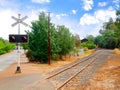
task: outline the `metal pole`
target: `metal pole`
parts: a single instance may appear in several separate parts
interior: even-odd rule
[[[48,12],[48,63],[50,66],[50,12]]]
[[[18,43],[18,65],[16,71],[16,73],[21,73],[20,64],[20,43]],[[19,23],[18,24],[18,33],[20,36],[20,14],[18,14]]]
[[[18,14],[19,23],[18,24],[18,34],[20,34],[20,18],[21,14]]]

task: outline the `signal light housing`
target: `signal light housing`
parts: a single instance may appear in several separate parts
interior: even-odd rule
[[[9,35],[9,42],[12,43],[28,43],[28,36],[26,35],[18,35],[13,34]]]

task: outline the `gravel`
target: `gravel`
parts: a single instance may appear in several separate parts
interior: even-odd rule
[[[93,66],[88,67],[88,68],[78,75],[77,76],[77,77],[73,79],[66,85],[61,89],[59,90],[71,90],[72,87],[72,90],[79,90],[78,87],[85,84],[94,74],[98,71],[99,67],[105,63],[106,59],[111,52],[111,50],[104,50],[104,54],[98,58],[96,62],[91,65]]]
[[[111,52],[111,50],[99,50],[97,51],[93,54],[89,56],[82,59],[80,59],[70,64],[64,65],[64,66],[49,73],[47,74],[51,75],[52,73],[52,75],[64,69],[65,68],[75,64],[76,63],[80,62],[87,59],[88,57],[89,58],[88,60],[88,61],[83,62],[78,65],[77,66],[72,68],[73,69],[69,69],[64,72],[63,73],[56,76],[48,80],[51,81],[53,83],[56,88],[61,85],[61,84],[67,80],[73,75],[80,70],[82,69],[80,68],[82,68],[95,59],[96,59],[97,56],[98,57],[97,61],[90,66],[81,73],[75,78],[68,83],[68,84],[64,86],[62,90],[70,90],[70,88],[74,88],[77,86],[78,88],[78,86],[86,83],[86,80],[87,82],[89,78],[91,78],[94,73],[98,70],[99,66],[103,64],[105,61],[105,60],[107,57]],[[89,57],[90,57],[93,56],[95,57],[90,58]],[[104,55],[101,55],[101,51],[102,53]],[[76,89],[72,89],[74,90]]]
[[[99,50],[94,53],[88,56],[77,60],[69,64],[63,65],[63,66],[52,71],[47,73],[47,77],[48,76],[52,75],[62,70],[75,64],[82,61],[86,60],[86,59],[98,54],[102,51],[100,50]]]

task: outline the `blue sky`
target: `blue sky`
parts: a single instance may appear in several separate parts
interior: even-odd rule
[[[25,20],[23,21],[25,22],[30,25],[31,25],[31,21],[39,19],[38,18],[38,16],[41,11],[47,12],[51,12],[50,18],[51,16],[51,22],[55,24],[56,25],[64,25],[70,29],[71,33],[80,35],[80,37],[81,39],[86,37],[88,35],[93,35],[95,36],[99,34],[99,31],[102,26],[102,23],[109,20],[110,16],[111,17],[114,19],[116,18],[115,11],[119,9],[120,9],[120,0],[0,0],[0,37],[3,37],[4,39],[8,39],[8,35],[11,34],[16,34],[18,33],[18,29],[17,25],[13,27],[11,27],[12,24],[16,22],[16,21],[11,18],[11,16],[18,17],[18,13],[22,14],[21,15],[21,18],[25,16],[27,16],[29,17]],[[25,34],[24,30],[30,30],[30,28],[23,25],[21,25],[21,34]]]

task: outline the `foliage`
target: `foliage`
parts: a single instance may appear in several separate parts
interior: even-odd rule
[[[94,42],[95,37],[92,35],[87,35],[86,39],[89,41]]]
[[[47,55],[48,51],[47,53],[48,41],[48,34],[47,36],[48,30],[47,31],[48,27],[47,29],[48,23],[48,21],[46,15],[45,17],[45,13],[42,12],[39,16],[39,20],[37,21],[32,22],[32,31],[31,32],[27,31],[27,32],[29,36],[29,41],[28,45],[31,51],[32,56],[37,60],[38,60],[42,63],[46,63],[48,58]]]
[[[1,38],[0,39],[0,55],[3,54],[7,53],[8,52],[14,48],[15,48],[15,44],[11,44],[7,41]]]
[[[75,37],[75,46],[78,47],[79,47],[81,42],[80,38],[78,34],[76,34]]]
[[[69,33],[69,29],[64,26],[58,26],[58,36],[57,34],[58,38],[59,46],[61,50],[59,53],[61,55],[66,55],[68,53],[74,48],[75,44],[74,38],[70,32]]]
[[[23,44],[25,43],[21,44],[21,45],[25,51],[26,50],[29,49],[28,44]]]
[[[93,49],[97,46],[93,43],[94,42],[88,41],[81,43],[81,47],[87,47],[89,49]]]
[[[116,47],[118,43],[117,38],[115,36],[115,32],[112,30],[105,30],[103,34],[100,36],[98,36],[96,37],[94,42],[96,42],[94,43],[100,46],[100,47],[105,48],[112,49]]]
[[[30,50],[28,50],[26,54],[26,55],[28,58],[30,62],[36,62],[37,60],[37,58],[36,60],[32,54],[33,52]]]
[[[27,54],[27,56],[30,60],[31,61],[38,61],[42,63],[47,63],[48,57],[48,18],[43,11],[39,16],[39,20],[32,22],[32,30],[30,31],[26,31],[29,36],[29,42],[28,44],[29,50]],[[69,32],[69,29],[64,26],[57,26],[57,28],[55,28],[54,24],[50,23],[49,28],[50,26],[50,38],[51,58],[57,59],[57,57],[58,59],[60,54],[61,56],[66,54],[70,52],[74,47],[74,39],[73,35]]]
[[[103,23],[103,29],[102,29],[99,31],[101,35],[97,36],[94,41],[95,44],[99,45],[99,47],[111,49],[118,48],[120,48],[120,18],[117,18],[114,22],[112,18],[110,18],[108,22]],[[119,11],[120,12],[119,10],[118,12],[117,10],[116,15],[120,15]]]
[[[60,58],[59,54],[52,54],[51,59],[54,60],[58,60]]]

